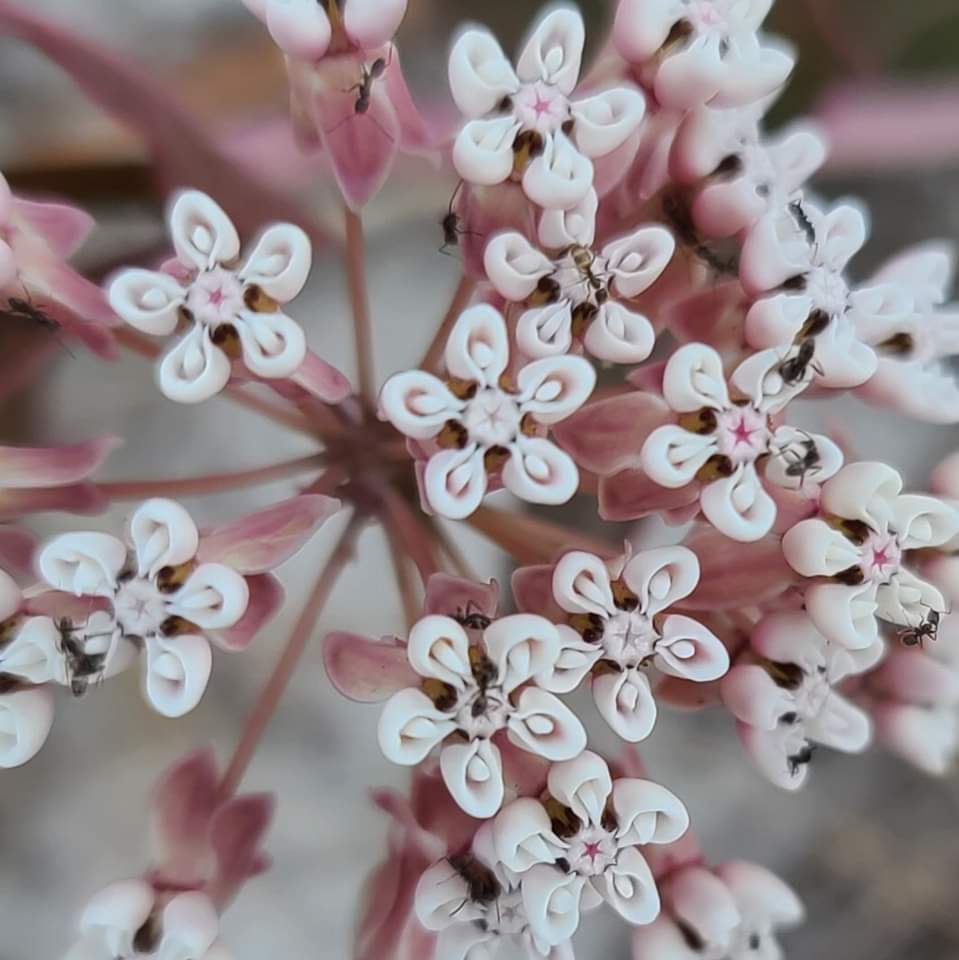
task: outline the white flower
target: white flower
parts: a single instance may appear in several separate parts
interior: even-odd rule
[[[493,35],[486,30],[470,29],[461,34],[450,53],[449,70],[450,89],[459,110],[469,119],[455,140],[453,162],[462,179],[477,185],[496,185],[510,178],[520,179],[527,198],[545,209],[569,209],[585,199],[593,184],[592,158],[605,156],[624,144],[637,129],[645,113],[645,99],[637,90],[623,87],[607,90],[573,102],[569,101],[578,80],[585,38],[584,24],[577,10],[563,7],[548,13],[538,24],[518,60],[515,72]]]
[[[757,657],[745,659],[736,664],[722,680],[722,693],[725,704],[737,718],[740,738],[763,774],[783,789],[797,790],[806,780],[814,743],[849,753],[862,752],[868,745],[872,734],[868,715],[837,692],[836,687],[848,676],[872,668],[884,652],[879,640],[864,650],[853,651],[829,643],[803,611],[770,613],[753,628],[750,644]]]
[[[946,304],[955,276],[955,252],[940,244],[926,244],[908,250],[884,266],[872,279],[876,285],[893,284],[912,294],[912,312],[863,318],[857,325],[858,334],[878,353],[877,372],[859,391],[862,398],[930,423],[959,423],[959,390],[949,360],[959,354],[959,303]]]
[[[771,137],[763,134],[760,123],[766,103],[726,110],[702,107],[690,112],[680,125],[671,148],[670,171],[678,182],[700,185],[689,210],[696,227],[706,235],[714,237],[731,237],[750,227],[769,212],[786,210],[791,202],[802,202],[801,186],[824,163],[826,147],[816,130],[808,124],[796,124]]]
[[[697,864],[685,867],[672,874],[661,884],[664,907],[663,913],[652,925],[636,931],[633,942],[633,955],[639,960],[781,960],[782,951],[776,939],[777,928],[798,924],[804,916],[803,905],[793,890],[779,878],[761,866],[741,861],[729,861],[712,870]]]
[[[539,359],[520,368],[515,377],[515,389],[504,377],[509,361],[509,344],[505,321],[494,308],[481,304],[465,311],[455,324],[446,346],[446,366],[450,379],[445,383],[427,372],[412,370],[392,376],[384,386],[380,398],[381,415],[407,436],[419,440],[434,439],[439,451],[430,455],[423,478],[425,498],[434,512],[453,519],[464,519],[477,509],[487,490],[489,473],[502,471],[502,484],[520,498],[537,503],[557,504],[567,502],[577,490],[579,477],[573,460],[544,436],[544,426],[565,419],[587,400],[595,383],[595,371],[582,357],[562,356]]]
[[[570,939],[578,926],[580,912],[604,900],[631,924],[650,924],[660,912],[660,900],[653,874],[639,848],[650,843],[672,843],[688,828],[688,815],[681,801],[667,789],[648,780],[622,779],[613,782],[604,760],[596,754],[586,750],[576,759],[552,765],[548,777],[546,806],[531,798],[518,799],[509,805],[495,818],[493,829],[496,857],[507,869],[519,874],[523,899],[532,932],[544,943],[558,944]]]
[[[311,262],[310,240],[300,228],[290,224],[276,224],[264,230],[244,264],[236,266],[241,247],[237,231],[223,210],[209,197],[195,190],[179,194],[169,213],[170,232],[183,276],[137,268],[123,270],[113,279],[109,291],[109,303],[122,319],[143,332],[168,338],[183,321],[190,327],[159,365],[159,387],[166,397],[184,403],[202,402],[220,392],[230,380],[232,359],[240,357],[248,370],[256,376],[269,379],[290,377],[301,365],[307,353],[303,330],[279,308],[298,294],[307,280]]]
[[[758,31],[774,0],[621,0],[613,29],[613,43],[627,61],[638,66],[645,82],[652,87],[659,103],[668,108],[683,110],[705,103],[721,106],[732,106],[750,103],[769,95],[784,84],[793,67],[793,57],[779,45],[760,38]]]
[[[496,813],[504,799],[504,787],[501,754],[492,737],[503,729],[514,745],[550,760],[566,760],[579,754],[586,744],[586,734],[579,720],[556,696],[543,689],[539,679],[550,674],[561,646],[557,627],[540,616],[520,614],[495,619],[473,639],[462,625],[448,616],[430,615],[418,621],[410,632],[407,651],[410,665],[424,680],[420,688],[408,687],[393,695],[382,710],[378,730],[379,743],[388,760],[405,765],[417,765],[441,742],[440,766],[444,782],[458,805],[471,816],[484,819]]]
[[[677,489],[697,479],[702,482],[700,505],[705,516],[720,532],[737,541],[755,541],[770,531],[776,516],[776,504],[763,488],[757,469],[757,460],[766,457],[765,479],[784,487],[801,488],[807,479],[819,483],[841,467],[842,453],[826,436],[805,434],[789,426],[774,427],[772,418],[809,384],[809,371],[792,371],[783,352],[768,349],[745,359],[728,379],[736,394],[749,399],[744,402],[730,398],[720,356],[713,348],[694,342],[678,349],[666,364],[663,386],[664,400],[679,416],[679,423],[660,426],[648,436],[639,455],[643,469],[656,484]]]
[[[825,214],[805,199],[762,218],[749,233],[743,245],[740,272],[744,284],[751,293],[767,293],[753,304],[746,315],[745,336],[755,349],[796,345],[809,338],[816,346],[809,368],[820,385],[837,388],[855,387],[867,381],[876,372],[877,360],[873,348],[864,340],[863,331],[883,329],[909,318],[913,311],[913,297],[902,283],[883,282],[851,290],[844,273],[846,266],[865,241],[868,226],[860,208],[845,203]]]
[[[665,674],[697,681],[712,681],[723,675],[729,666],[728,652],[718,638],[696,620],[680,615],[662,616],[665,610],[691,593],[699,580],[699,565],[695,554],[683,546],[675,546],[646,551],[608,566],[595,555],[579,551],[565,554],[555,566],[552,585],[555,602],[570,615],[569,624],[559,626],[563,648],[547,685],[561,693],[575,688],[590,670],[594,671],[591,685],[596,707],[616,733],[628,741],[639,741],[650,735],[657,716],[656,704],[644,669],[651,663]]]
[[[496,862],[492,822],[486,822],[476,832],[469,852],[444,858],[425,870],[417,883],[414,905],[418,919],[427,930],[438,931],[434,956],[435,960],[490,960],[515,956],[514,948],[519,948],[529,960],[572,960],[572,948],[568,942],[555,947],[541,941],[530,927],[520,887],[519,876]]]
[[[87,905],[80,919],[80,937],[63,960],[134,960],[139,957],[157,960],[231,960],[232,955],[218,938],[219,922],[215,907],[205,894],[198,892],[180,893],[162,902],[151,886],[141,879],[114,883],[100,891]]]
[[[592,249],[595,213],[595,193],[588,209],[576,220],[577,234],[559,255],[552,259],[533,247],[521,234],[514,232],[497,234],[487,245],[484,258],[487,275],[498,292],[512,302],[525,302],[530,308],[520,315],[516,332],[517,345],[525,355],[534,358],[566,353],[575,341],[581,341],[588,352],[599,359],[619,363],[638,363],[650,356],[656,337],[649,320],[619,301],[642,294],[659,278],[676,249],[672,236],[661,226],[646,226],[610,242],[597,252]],[[547,247],[555,224],[546,214],[541,221],[540,242]],[[567,227],[573,223],[573,218],[563,218]]]
[[[110,617],[94,616],[81,630],[80,635],[89,638],[112,636],[111,627],[115,627],[119,637],[146,649],[144,692],[154,708],[166,716],[180,716],[194,708],[205,691],[212,665],[212,653],[205,632],[234,626],[246,612],[250,592],[245,578],[224,564],[196,562],[200,534],[188,512],[173,500],[154,499],[144,502],[130,518],[132,550],[112,535],[92,532],[65,533],[46,544],[39,556],[40,573],[52,587],[80,596],[105,597],[112,603]],[[125,646],[115,641],[104,653],[103,676],[115,671],[114,657],[126,658]]]
[[[10,768],[22,765],[35,756],[45,742],[52,726],[54,715],[53,697],[50,691],[43,687],[14,688],[6,692],[0,692],[0,768]],[[1,686],[4,680],[0,677]],[[1,691],[7,688],[0,686]]]
[[[823,485],[820,504],[821,517],[801,521],[784,535],[782,545],[786,560],[801,576],[819,578],[804,587],[805,606],[815,626],[828,640],[856,651],[872,646],[878,635],[877,617],[905,627],[918,627],[931,611],[946,612],[946,602],[938,589],[910,572],[903,564],[905,551],[940,546],[959,532],[959,510],[933,497],[901,493],[902,479],[894,469],[882,463],[860,462],[848,465]]]

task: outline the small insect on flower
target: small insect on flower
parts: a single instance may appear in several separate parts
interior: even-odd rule
[[[816,750],[816,745],[811,743],[805,743],[797,753],[787,757],[787,762],[789,770],[791,776],[796,776],[801,768],[809,764]]]
[[[373,83],[383,75],[389,63],[381,57],[374,60],[370,66],[363,65],[361,80],[343,92],[358,92],[354,105],[354,113],[359,114],[366,114],[370,108],[372,88]]]
[[[88,653],[82,640],[76,636],[76,627],[69,618],[63,617],[56,621],[58,636],[58,648],[65,658],[65,668],[71,691],[75,697],[82,697],[86,692],[91,682],[97,683],[102,680],[110,652],[110,648],[101,653]],[[98,634],[97,636],[105,636],[109,634]]]
[[[468,894],[462,903],[450,915],[454,916],[470,902],[488,906],[498,899],[502,891],[501,885],[494,872],[476,857],[469,853],[450,855],[447,860],[450,865],[465,882]]]
[[[788,356],[779,367],[779,372],[786,384],[790,386],[803,382],[809,368],[822,375],[821,367],[813,362],[816,348],[816,337],[826,329],[830,321],[829,315],[824,310],[817,310],[810,315],[796,337],[798,348],[794,356]]]
[[[460,215],[454,208],[458,194],[463,187],[464,181],[460,179],[450,199],[447,211],[440,221],[443,234],[443,243],[438,252],[449,255],[449,247],[459,247],[459,236],[470,236],[483,237],[478,233],[466,230]]]
[[[816,240],[816,233],[815,228],[805,211],[801,200],[797,200],[789,203],[789,211],[802,231],[807,240],[810,245],[815,244]]]
[[[820,452],[813,438],[806,434],[804,439],[799,444],[801,451],[787,446],[779,452],[787,464],[785,472],[787,477],[799,478],[800,487],[804,482],[807,475],[820,472],[822,461]]]
[[[11,320],[33,326],[54,335],[58,335],[62,328],[61,324],[39,307],[25,294],[25,298],[9,297],[5,310],[0,311],[1,315]],[[66,345],[60,342],[72,357],[72,353]]]
[[[491,624],[492,619],[475,608],[474,601],[469,601],[464,608],[458,607],[453,615],[453,619],[467,629],[480,630],[484,630]]]
[[[940,620],[940,613],[934,609],[930,609],[924,618],[914,627],[907,627],[896,634],[903,646],[910,647],[918,646],[922,647],[926,639],[935,641],[937,639]]]

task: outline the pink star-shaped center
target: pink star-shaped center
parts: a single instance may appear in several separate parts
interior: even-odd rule
[[[584,856],[589,857],[590,861],[595,861],[595,859],[598,855],[600,850],[600,842],[595,841],[593,842],[586,842],[584,845]]]
[[[219,306],[224,301],[225,297],[224,290],[220,287],[208,292],[208,303],[213,306]]]
[[[757,431],[748,427],[744,417],[735,426],[732,431],[733,440],[735,444],[745,443],[748,444],[751,442],[751,436]]]
[[[535,100],[531,107],[538,117],[548,114],[551,112],[552,101],[545,99],[537,92]]]
[[[878,549],[873,548],[872,555],[872,565],[881,570],[883,567],[892,563],[891,559],[887,553],[887,547],[883,547]]]

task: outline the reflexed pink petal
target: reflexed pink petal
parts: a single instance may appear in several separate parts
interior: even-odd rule
[[[117,319],[112,313],[101,291],[80,276],[67,269],[56,271],[56,287],[64,302],[56,301],[42,301],[42,309],[51,320],[58,324],[65,336],[75,338],[98,356],[108,360],[116,359],[119,351],[111,327],[117,325]],[[93,320],[97,313],[105,315],[108,319]],[[92,306],[83,306],[86,301]]]
[[[25,513],[56,511],[75,513],[94,513],[105,509],[109,502],[93,483],[80,483],[66,486],[35,489],[0,489],[0,519],[7,517],[13,518]]]
[[[703,526],[684,542],[699,558],[701,570],[700,582],[693,594],[683,602],[683,606],[691,610],[714,610],[759,604],[778,596],[797,581],[796,574],[790,569],[783,556],[779,538],[771,535],[749,544],[732,541],[714,529]]]
[[[32,532],[25,528],[9,524],[1,524],[0,529],[0,568],[18,580],[33,579],[33,555],[36,544],[36,537]]]
[[[211,641],[220,648],[231,652],[245,650],[264,625],[277,614],[284,600],[284,587],[271,573],[248,575],[244,578],[249,591],[248,605],[244,614],[234,625],[223,629],[207,631]]]
[[[564,620],[566,615],[555,602],[552,585],[554,565],[549,564],[520,567],[513,572],[511,579],[511,591],[517,607],[520,611],[538,614],[556,622]]]
[[[738,348],[742,341],[742,327],[745,298],[739,282],[730,282],[710,287],[682,299],[664,311],[666,328],[683,342],[702,342],[720,350]]]
[[[418,687],[420,680],[409,664],[405,645],[394,638],[377,641],[360,635],[346,632],[331,632],[325,637],[323,643],[324,664],[331,683],[344,696],[358,702],[378,702],[407,687]]]
[[[222,525],[202,534],[197,559],[203,562],[219,562],[244,574],[261,573],[272,569],[289,559],[311,538],[323,523],[339,510],[341,504],[339,500],[321,495],[309,494],[293,497],[251,515]]]
[[[327,404],[338,404],[354,391],[347,377],[326,361],[309,350],[304,360],[290,378],[295,383]]]
[[[609,477],[601,478],[599,485],[599,515],[607,521],[621,521],[637,519],[660,511],[673,510],[695,505],[698,513],[699,484],[693,483],[677,489],[668,489],[651,480],[641,469],[625,469]]]
[[[435,135],[418,109],[407,85],[400,61],[398,50],[393,46],[390,55],[391,61],[388,65],[383,77],[383,81],[398,122],[400,134],[400,145],[403,150],[420,153],[433,151],[438,145],[441,138]]]
[[[66,258],[73,254],[93,229],[94,219],[84,211],[64,204],[35,202],[14,197],[12,205],[13,217],[27,224],[45,239],[52,251],[60,257]]]
[[[107,436],[74,444],[50,448],[36,448],[0,446],[0,487],[13,488],[48,488],[74,483],[85,478],[95,471],[121,442],[120,438]]]
[[[652,430],[671,419],[670,412],[662,400],[649,394],[636,391],[591,403],[552,428],[556,440],[582,468],[603,476],[611,474],[638,463],[639,453],[646,438]]]
[[[434,573],[427,582],[423,609],[424,615],[435,614],[450,616],[458,614],[478,613],[490,617],[495,617],[498,605],[499,587],[495,580],[481,583],[441,573]]]
[[[216,862],[216,874],[209,894],[228,898],[250,877],[261,873],[269,865],[269,858],[260,850],[264,835],[272,822],[275,809],[275,797],[269,793],[244,794],[230,799],[214,812],[210,825],[209,844]]]
[[[405,15],[407,7],[407,0],[348,0],[342,15],[344,27],[348,36],[362,49],[367,50],[378,47],[389,42],[397,31]]]

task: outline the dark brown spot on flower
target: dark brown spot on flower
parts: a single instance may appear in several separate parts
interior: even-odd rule
[[[796,341],[800,342],[811,337],[815,337],[822,333],[829,325],[831,317],[825,310],[817,309],[810,313],[796,337]]]
[[[696,478],[704,483],[709,483],[717,479],[728,478],[734,473],[735,468],[730,458],[724,455],[717,454],[710,457],[702,467],[696,472]]]
[[[805,290],[807,285],[807,277],[803,274],[798,274],[784,281],[781,285],[781,289],[792,292],[800,292]]]
[[[543,154],[545,147],[545,141],[542,135],[536,131],[530,130],[524,130],[517,135],[513,144],[514,159],[513,164],[513,174],[517,179],[521,178],[531,160]]]
[[[766,670],[777,685],[786,690],[795,690],[799,688],[804,680],[805,674],[799,664],[780,662],[770,660],[765,663]]]
[[[238,359],[242,354],[242,345],[236,328],[231,324],[221,324],[212,330],[210,337],[211,341],[223,351],[227,356],[233,359]]]
[[[836,517],[831,519],[830,524],[854,544],[861,545],[866,542],[872,532],[870,526],[862,520],[842,518]]]
[[[456,420],[452,420],[447,421],[435,439],[438,446],[444,449],[464,449],[468,442],[468,432],[464,425]]]
[[[20,622],[20,618],[16,615],[0,623],[0,651],[10,644],[16,635]]]
[[[493,111],[500,114],[507,114],[513,111],[513,103],[512,98],[508,95],[506,95],[497,103]]]
[[[457,692],[454,687],[436,678],[425,678],[422,683],[423,692],[430,698],[437,710],[448,712],[455,708],[457,700]]]
[[[562,132],[567,136],[571,136],[575,127],[575,120],[572,118],[568,118],[561,126]]]
[[[741,158],[736,154],[730,154],[724,157],[713,172],[713,176],[718,177],[733,176],[741,172],[743,165]]]
[[[884,353],[896,356],[905,356],[910,354],[913,350],[915,345],[913,337],[909,334],[904,332],[898,333],[878,344],[878,349]]]
[[[679,19],[671,28],[660,50],[661,53],[665,54],[682,45],[694,34],[694,26],[687,19]]]
[[[166,637],[183,635],[197,632],[197,627],[191,622],[185,618],[176,615],[172,615],[164,619],[160,626],[160,633]]]
[[[540,305],[554,303],[558,300],[561,292],[560,285],[551,274],[542,277],[538,280],[536,288],[527,301],[532,305]]]
[[[137,931],[133,940],[133,947],[137,954],[153,954],[159,946],[162,934],[161,920],[159,914],[153,912]]]
[[[532,414],[527,413],[522,416],[520,423],[520,432],[525,436],[533,437],[539,435],[540,431],[540,426]]]
[[[616,815],[611,806],[607,805],[604,809],[601,819],[601,826],[610,833],[615,833],[618,829],[619,824]]]
[[[603,635],[605,623],[602,617],[594,613],[572,614],[568,621],[571,628],[581,635],[584,640],[589,643],[597,643],[601,641]]]
[[[676,916],[674,921],[686,945],[693,951],[700,952],[704,950],[706,946],[706,941],[699,935],[697,931],[684,920]]]
[[[279,303],[267,294],[258,285],[252,284],[244,288],[243,299],[247,308],[255,312],[262,313],[274,313],[279,311]]]
[[[693,433],[704,435],[708,435],[716,430],[718,423],[716,411],[708,406],[697,411],[680,415],[678,419],[678,424],[681,428]]]
[[[611,582],[611,589],[616,606],[620,609],[628,611],[635,610],[639,604],[639,598],[628,586],[621,577]]]
[[[510,452],[506,447],[500,446],[492,446],[484,453],[484,468],[489,473],[494,473],[501,469],[510,458]]]
[[[544,801],[544,807],[550,818],[552,831],[561,838],[567,838],[577,833],[582,825],[578,816],[570,809],[551,796]]]
[[[156,586],[161,592],[170,593],[180,588],[186,580],[194,568],[192,561],[173,566],[169,565],[161,568],[156,577]]]
[[[455,377],[447,380],[446,385],[452,394],[461,400],[468,400],[475,396],[478,389],[478,384],[474,381]]]
[[[571,328],[573,336],[580,339],[584,337],[590,325],[595,318],[599,311],[597,306],[588,302],[581,302],[572,310],[572,317]]]
[[[6,673],[0,673],[0,695],[9,693],[21,686],[22,679],[12,674]]]
[[[853,565],[834,575],[833,581],[849,586],[857,586],[863,583],[865,579],[865,575],[862,569],[859,565]]]
[[[183,305],[181,305],[177,311],[177,319],[178,329],[181,330],[193,325],[195,321],[194,314],[190,309]]]

